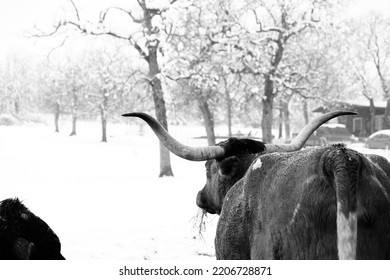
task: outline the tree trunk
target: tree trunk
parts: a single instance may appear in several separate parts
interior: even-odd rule
[[[384,120],[383,125],[384,127],[382,128],[386,129],[390,129],[390,98],[387,99],[387,104],[384,115]]]
[[[303,114],[305,122],[305,124],[306,126],[309,122],[309,118],[308,107],[307,100],[306,98],[303,102]]]
[[[228,132],[228,137],[232,137],[233,133],[232,135],[232,102],[228,91],[226,91],[226,95],[227,109],[227,114]]]
[[[102,142],[106,142],[107,144],[107,107],[108,99],[106,95],[107,94],[103,94],[103,99],[102,103],[100,107],[101,118],[102,130]]]
[[[168,131],[168,126],[166,114],[166,108],[161,85],[161,82],[159,78],[155,77],[153,80],[152,85],[153,98],[155,107],[156,117],[157,119],[162,125]],[[169,150],[160,142],[160,172],[159,177],[168,176],[173,176],[173,174],[171,166]]]
[[[262,124],[262,141],[266,143],[272,143],[273,138],[272,134],[273,114],[273,103],[274,99],[273,90],[273,82],[271,79],[270,75],[267,74],[265,77],[264,88],[264,94],[265,96],[262,101],[263,108],[262,121],[261,126]]]
[[[60,105],[58,101],[55,104],[54,116],[55,130],[56,133],[59,133],[59,125],[60,109]]]
[[[374,104],[374,100],[373,98],[369,98],[370,106],[370,128],[369,133],[371,134],[375,132],[375,117],[376,109]]]
[[[289,114],[289,110],[288,105],[291,98],[287,98],[289,99],[286,101],[282,101],[282,105],[283,117],[284,117],[283,119],[285,130],[285,138],[288,139],[286,140],[291,139],[290,119]]]
[[[77,95],[75,91],[73,91],[72,96],[72,109],[71,107],[72,115],[72,130],[70,134],[70,136],[72,136],[76,135],[76,129],[77,117],[77,113],[78,99]]]
[[[283,137],[283,111],[282,106],[280,106],[279,113],[279,137],[278,137],[279,139]],[[282,101],[279,102],[282,103]]]
[[[146,58],[148,64],[149,70],[149,82],[152,88],[152,93],[155,107],[156,117],[157,119],[168,132],[168,125],[166,113],[166,109],[165,102],[163,94],[161,81],[159,76],[160,74],[160,70],[157,58],[157,54],[159,43],[158,39],[150,39],[146,44],[148,50],[148,54]],[[169,176],[173,176],[170,159],[170,154],[168,149],[160,142],[160,172],[159,177]],[[143,17],[143,24],[149,36],[156,35],[155,30],[152,25],[152,18],[155,12],[153,9],[147,8],[145,2],[138,1],[138,2],[143,10],[144,19]],[[137,50],[140,51],[142,54],[142,50]]]
[[[387,99],[387,103],[386,108],[384,114],[384,119],[383,123],[384,129],[390,129],[390,90],[388,81],[384,78],[382,71],[381,66],[379,62],[379,56],[377,62],[375,62],[375,64],[378,76],[380,81],[381,87],[383,91],[384,97],[385,98]]]
[[[70,136],[74,136],[76,135],[76,131],[77,117],[75,114],[72,114],[72,132],[71,130]]]
[[[19,100],[17,99],[15,100],[14,101],[14,109],[15,115],[19,115],[20,111],[20,109]]]
[[[202,98],[198,98],[198,105],[202,114],[206,131],[207,138],[209,147],[216,144],[216,142],[214,130],[214,125],[213,116],[208,105],[207,101]]]
[[[166,114],[166,110],[165,101],[163,97],[163,93],[162,88],[161,81],[157,74],[160,72],[157,62],[157,55],[155,51],[153,56],[151,52],[149,55],[149,72],[150,70],[152,93],[155,107],[156,117],[157,119],[162,125],[168,131],[168,126]],[[160,172],[159,177],[168,176],[173,176],[173,174],[171,166],[169,150],[162,144],[160,142]]]
[[[101,108],[101,116],[102,132],[102,140],[100,141],[107,143],[107,126],[106,113],[104,108]]]
[[[232,137],[232,100],[229,93],[227,81],[225,76],[223,76],[223,78],[225,89],[225,99],[227,107],[226,118],[227,116],[228,133],[228,137]]]
[[[279,33],[278,39],[275,41],[277,46],[273,55],[270,62],[271,67],[269,71],[264,76],[264,96],[262,102],[263,107],[262,130],[263,137],[262,138],[265,143],[272,143],[273,138],[272,134],[273,114],[273,103],[277,93],[274,93],[274,82],[273,78],[282,59],[284,51],[284,46],[288,37],[283,37],[283,33]],[[282,21],[285,19],[285,17],[282,17]],[[283,26],[286,25],[282,22]]]

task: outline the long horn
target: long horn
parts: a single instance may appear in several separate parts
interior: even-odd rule
[[[162,143],[174,154],[182,158],[193,161],[200,161],[223,158],[225,154],[225,150],[219,146],[197,147],[190,147],[179,142],[168,133],[157,120],[147,114],[138,112],[123,114],[124,117],[137,117],[143,119],[151,128]],[[281,145],[265,144],[266,148],[265,153],[280,152],[289,152],[298,150],[302,148],[304,144],[313,132],[324,123],[333,118],[343,115],[356,115],[356,113],[348,111],[335,111],[333,112],[327,113],[313,120],[302,129],[295,139],[293,139],[291,143]]]
[[[140,118],[146,122],[151,128],[159,139],[165,146],[170,151],[176,155],[182,158],[193,161],[202,161],[210,159],[214,159],[223,158],[225,152],[223,148],[218,146],[198,147],[191,147],[183,144],[179,142],[170,135],[162,126],[159,122],[152,117],[144,113],[137,112],[124,114],[121,116],[128,117],[136,117]]]
[[[335,112],[330,112],[320,116],[314,119],[306,125],[292,141],[288,144],[277,145],[269,144],[265,144],[266,148],[265,153],[280,152],[288,152],[300,150],[311,135],[315,130],[328,121],[333,118],[343,115],[357,115],[357,113],[349,111],[333,111]]]

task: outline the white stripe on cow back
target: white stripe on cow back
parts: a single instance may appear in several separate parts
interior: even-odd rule
[[[262,167],[262,162],[260,158],[258,158],[254,164],[253,163],[252,170],[258,169]]]
[[[295,222],[295,218],[299,210],[301,205],[300,204],[299,202],[294,210],[293,215],[293,216],[290,222],[289,221],[289,226],[290,226]]]
[[[357,235],[357,216],[356,212],[350,212],[347,219],[341,211],[341,206],[339,202],[337,204],[337,233],[338,255],[340,260],[356,259]]]

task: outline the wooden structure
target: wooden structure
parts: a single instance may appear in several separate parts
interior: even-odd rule
[[[370,110],[370,105],[368,100],[366,100],[361,102],[357,101],[343,102],[335,102],[334,106],[330,107],[326,107],[322,106],[315,109],[313,112],[324,113],[332,110],[339,109],[337,110],[344,109],[349,110],[357,113],[359,115],[343,116],[337,119],[340,121],[338,122],[346,125],[346,127],[350,133],[357,137],[367,137],[373,132],[384,129],[383,128],[384,113],[387,105],[385,101],[374,101],[375,113],[374,119],[371,123]],[[370,128],[373,124],[373,129]]]

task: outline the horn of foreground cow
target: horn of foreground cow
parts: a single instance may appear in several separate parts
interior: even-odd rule
[[[139,112],[123,114],[124,117],[138,117],[145,121],[151,128],[162,143],[174,154],[182,158],[193,161],[203,161],[213,159],[219,159],[224,157],[225,151],[222,147],[218,146],[196,147],[190,147],[179,142],[170,135],[156,119],[147,114]],[[306,125],[292,141],[291,143],[281,145],[265,144],[266,148],[265,153],[280,152],[289,152],[301,149],[307,140],[314,131],[324,123],[333,118],[343,115],[356,115],[356,113],[348,111],[335,111],[333,112],[327,113],[314,119]]]
[[[266,152],[270,153],[275,152],[289,152],[293,151],[300,150],[314,131],[322,125],[331,119],[343,115],[357,115],[357,113],[349,111],[334,111],[322,115],[316,118],[309,122],[289,144],[278,145],[266,144]]]

